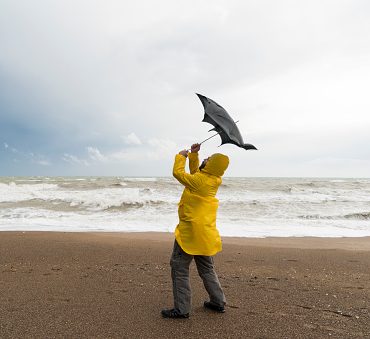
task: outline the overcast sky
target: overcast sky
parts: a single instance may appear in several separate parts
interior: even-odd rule
[[[252,0],[155,1],[95,0],[29,1],[0,0],[0,175],[82,175],[171,176],[174,154],[211,135],[208,131],[212,126],[202,122],[203,108],[195,92],[208,96],[223,106],[238,123],[245,142],[254,144],[259,151],[246,151],[229,144],[218,148],[220,138],[216,137],[204,144],[200,154],[202,158],[214,152],[221,152],[230,156],[229,176],[293,176],[370,177],[370,1],[345,0],[277,1]]]

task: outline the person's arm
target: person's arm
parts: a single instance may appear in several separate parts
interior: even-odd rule
[[[200,149],[200,144],[193,144],[191,147],[191,153],[188,154],[189,158],[189,164],[190,174],[194,174],[199,171],[199,158],[198,153]]]
[[[199,176],[187,173],[185,171],[186,158],[188,153],[185,149],[178,154],[176,155],[174,164],[173,169],[173,176],[182,184],[186,187],[192,189],[196,189],[200,184],[200,180]]]

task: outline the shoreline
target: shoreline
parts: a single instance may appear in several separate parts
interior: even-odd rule
[[[358,237],[314,237],[310,236],[304,237],[247,237],[221,236],[223,244],[228,244],[249,246],[280,248],[313,249],[339,249],[357,251],[370,251],[370,236]],[[151,232],[123,232],[119,231],[115,232],[78,231],[74,232],[68,231],[0,231],[0,234],[42,234],[47,235],[48,233],[53,234],[61,234],[92,235],[105,237],[124,238],[142,240],[167,241],[174,241],[174,232],[159,232],[155,231]]]

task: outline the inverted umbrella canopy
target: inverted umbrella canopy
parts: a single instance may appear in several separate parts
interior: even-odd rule
[[[247,150],[252,149],[258,150],[257,148],[251,144],[244,143],[243,139],[237,125],[225,109],[214,101],[200,94],[196,93],[202,103],[204,107],[204,117],[202,121],[212,124],[214,127],[210,131],[214,130],[218,133],[213,136],[219,134],[221,138],[221,145],[223,144],[230,143]],[[209,139],[204,140],[203,142]]]

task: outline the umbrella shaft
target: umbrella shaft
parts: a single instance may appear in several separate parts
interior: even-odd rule
[[[221,132],[221,131],[217,133],[201,142],[200,145],[202,144],[206,141],[220,134]],[[235,122],[236,123],[240,122],[239,121],[239,120]]]
[[[220,134],[220,132],[216,134],[215,134],[208,138],[204,140],[200,143],[200,145],[204,143],[206,141]]]
[[[202,144],[206,141],[218,135],[219,135],[220,131],[219,133],[215,134],[212,136],[204,140],[200,143],[198,144],[201,145]],[[187,149],[187,150],[189,153],[191,149]]]

